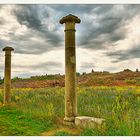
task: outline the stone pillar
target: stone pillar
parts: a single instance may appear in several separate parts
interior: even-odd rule
[[[11,47],[6,47],[2,50],[5,51],[5,67],[4,82],[4,104],[9,104],[11,101],[11,97],[10,93],[11,89],[11,51],[13,51],[15,50]]]
[[[64,123],[68,125],[70,125],[74,124],[75,118],[77,114],[77,105],[76,88],[76,81],[75,83],[76,77],[76,60],[75,43],[75,31],[76,33],[75,27],[75,23],[79,23],[81,22],[79,18],[71,14],[67,16],[62,18],[60,21],[60,25],[61,24],[65,23],[65,114]]]

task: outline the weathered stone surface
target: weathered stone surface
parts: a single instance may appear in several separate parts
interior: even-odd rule
[[[102,125],[105,124],[105,119],[91,117],[85,116],[77,116],[79,117],[75,117],[75,124],[77,127],[84,128],[94,128]]]
[[[79,18],[71,14],[67,16],[62,18],[60,21],[61,24],[65,23],[65,116],[64,121],[66,125],[73,125],[75,120],[75,118],[77,114],[77,104],[76,87],[76,59],[75,42],[75,23],[80,23],[80,19]]]
[[[60,24],[62,24],[68,22],[80,23],[81,21],[78,17],[71,14],[69,14],[69,15],[64,17],[60,20]]]
[[[9,104],[11,101],[11,92],[10,94],[11,90],[11,51],[13,51],[15,50],[11,47],[6,47],[2,50],[5,51],[5,67],[4,82],[4,104]]]

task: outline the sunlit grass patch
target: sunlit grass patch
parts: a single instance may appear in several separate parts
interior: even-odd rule
[[[22,113],[22,112],[17,110],[16,108],[11,106],[12,107],[1,107],[0,110],[0,135],[3,136],[10,136],[8,135],[14,136],[18,136],[22,135],[26,136],[35,135],[40,135],[40,133],[46,130],[50,127],[54,125],[51,124],[51,121],[44,121],[37,119],[31,117],[30,115]]]

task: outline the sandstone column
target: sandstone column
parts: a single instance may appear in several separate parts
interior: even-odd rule
[[[9,104],[11,101],[11,97],[10,93],[11,89],[11,51],[13,51],[15,50],[11,47],[6,47],[2,50],[5,51],[5,67],[4,82],[4,104]]]
[[[67,16],[62,18],[60,21],[61,24],[65,23],[65,116],[64,120],[65,124],[70,125],[74,124],[75,118],[77,114],[77,104],[76,89],[76,81],[75,83],[76,77],[76,60],[75,43],[75,31],[76,33],[75,27],[75,23],[79,23],[81,22],[79,18],[71,14]]]

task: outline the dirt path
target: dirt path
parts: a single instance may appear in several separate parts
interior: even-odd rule
[[[73,128],[68,127],[64,126],[60,126],[62,127],[59,127],[55,129],[45,132],[42,133],[42,136],[65,136],[63,135],[67,136],[65,135],[70,136],[79,136],[81,134],[82,130],[83,129]]]

